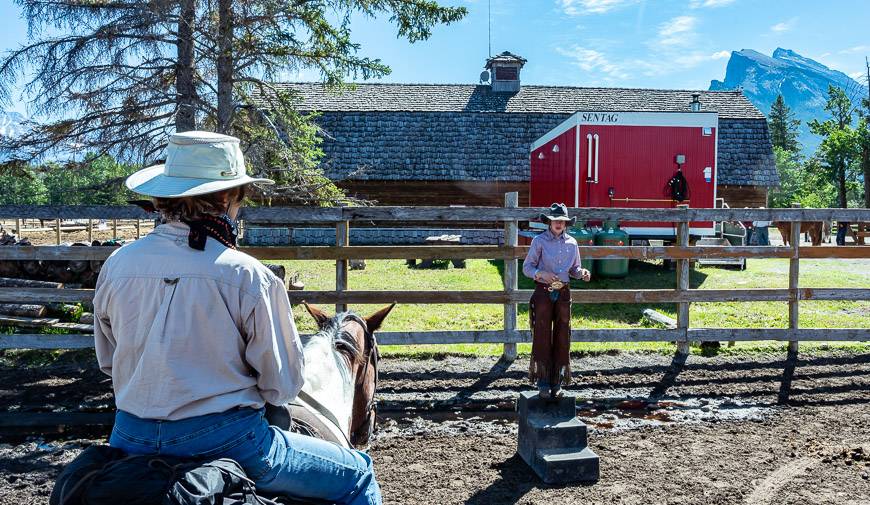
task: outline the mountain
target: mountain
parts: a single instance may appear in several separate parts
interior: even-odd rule
[[[753,50],[747,49],[732,52],[727,67],[724,81],[711,80],[710,90],[730,90],[741,88],[749,100],[764,113],[768,114],[777,95],[782,94],[785,102],[795,114],[795,118],[801,120],[799,140],[807,154],[812,153],[822,140],[810,132],[806,122],[814,119],[825,120],[829,114],[823,109],[828,98],[827,91],[830,84],[843,88],[858,106],[859,97],[866,95],[866,87],[862,89],[862,85],[847,75],[787,49],[777,48],[770,57]]]
[[[18,136],[26,130],[25,123],[29,120],[24,116],[18,112],[10,111],[4,111],[0,110],[0,137],[5,136]]]

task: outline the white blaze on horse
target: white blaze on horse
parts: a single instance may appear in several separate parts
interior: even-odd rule
[[[281,408],[267,405],[267,417],[272,425],[337,443],[346,447],[363,448],[367,446],[375,425],[375,392],[377,384],[378,351],[374,332],[378,330],[395,304],[390,305],[365,318],[351,312],[343,312],[330,317],[320,309],[303,302],[306,309],[317,322],[318,333],[302,337],[305,367],[303,388],[296,400]]]

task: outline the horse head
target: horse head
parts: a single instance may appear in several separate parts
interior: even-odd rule
[[[395,305],[391,304],[364,318],[353,312],[342,312],[331,317],[318,307],[302,302],[305,308],[317,323],[318,332],[302,340],[305,358],[305,392],[330,413],[352,445],[356,447],[366,446],[374,429],[376,409],[375,392],[377,384],[378,352],[376,339],[374,335]]]

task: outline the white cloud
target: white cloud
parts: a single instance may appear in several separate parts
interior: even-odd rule
[[[659,37],[656,43],[662,46],[675,46],[686,45],[692,41],[696,35],[694,31],[697,22],[697,18],[690,16],[678,16],[660,25],[658,33]]]
[[[797,21],[797,17],[790,19],[786,21],[781,22],[774,25],[770,28],[772,32],[779,33],[783,33],[791,30],[795,25]]]
[[[621,79],[627,79],[630,75],[625,65],[611,62],[604,54],[599,51],[575,45],[569,48],[556,48],[558,53],[571,59],[574,64],[583,70],[590,72],[595,72],[603,74],[608,82]]]
[[[839,51],[840,54],[844,54],[865,53],[870,52],[870,45],[859,45]]]
[[[588,14],[601,14],[616,9],[637,3],[642,0],[557,0],[557,5],[567,14],[573,16]]]
[[[721,7],[729,5],[735,2],[737,0],[691,0],[689,6],[691,9],[706,8],[710,7],[714,8],[717,7]]]
[[[711,54],[711,59],[715,60],[729,58],[732,52],[725,50]]]
[[[647,77],[653,77],[670,74],[687,70],[707,62],[723,58],[722,54],[729,56],[730,52],[710,53],[698,51],[687,52],[681,49],[677,50],[670,48],[653,52],[644,58],[631,58],[615,59],[599,50],[575,45],[569,48],[556,48],[558,53],[569,58],[573,64],[586,72],[582,80],[590,84],[611,84],[624,85],[626,80],[639,75]]]

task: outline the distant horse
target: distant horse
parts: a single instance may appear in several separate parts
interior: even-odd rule
[[[807,233],[813,246],[818,246],[822,244],[823,240],[830,237],[830,222],[817,221],[813,222],[801,222],[800,233]],[[792,222],[784,222],[775,222],[774,224],[778,229],[786,246],[790,245],[792,226]]]
[[[302,338],[305,367],[303,388],[296,400],[282,407],[267,406],[267,417],[270,423],[281,428],[334,442],[345,447],[366,448],[374,430],[376,418],[375,390],[377,385],[378,349],[374,332],[378,330],[395,304],[390,305],[365,318],[351,312],[343,312],[330,317],[318,307],[302,302],[306,309],[315,320],[319,329],[317,333]]]

